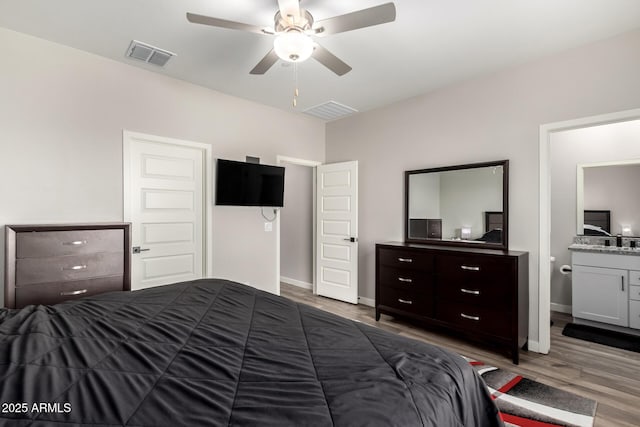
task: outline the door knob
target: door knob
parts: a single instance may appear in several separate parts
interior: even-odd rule
[[[352,242],[357,242],[357,238],[355,237],[348,237],[350,238],[345,238],[342,240]]]
[[[134,246],[132,249],[133,254],[138,254],[144,251],[148,251],[151,249],[146,248],[142,248],[138,246]]]

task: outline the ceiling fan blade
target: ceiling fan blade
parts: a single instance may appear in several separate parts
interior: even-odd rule
[[[338,58],[325,48],[317,44],[313,52],[312,57],[335,73],[339,76],[341,76],[347,73],[353,69],[350,66]]]
[[[381,5],[330,18],[316,22],[313,27],[314,31],[319,35],[340,33],[366,27],[373,26],[394,21],[396,17],[396,11],[394,3],[387,3]]]
[[[186,14],[188,22],[223,28],[246,31],[251,32],[262,34],[269,34],[269,32],[260,27],[256,26],[233,21],[230,21],[212,17],[190,13]]]
[[[273,48],[263,58],[250,72],[250,74],[259,75],[265,74],[277,61],[279,59]]]
[[[297,20],[300,15],[300,11],[299,0],[278,0],[278,4],[281,16],[285,18],[293,24]],[[287,18],[291,15],[292,19]]]

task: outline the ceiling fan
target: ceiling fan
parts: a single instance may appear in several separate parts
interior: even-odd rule
[[[187,13],[188,22],[218,27],[246,31],[268,35],[275,35],[274,46],[258,64],[251,70],[249,74],[263,74],[273,66],[279,58],[289,62],[298,63],[312,57],[338,75],[341,76],[351,71],[351,67],[312,39],[312,36],[320,36],[344,32],[394,21],[396,16],[396,11],[393,3],[388,3],[315,22],[312,15],[306,10],[300,7],[299,0],[278,0],[279,9],[274,16],[274,28],[264,28],[248,24],[191,13]]]

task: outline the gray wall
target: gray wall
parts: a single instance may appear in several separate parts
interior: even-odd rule
[[[640,107],[640,87],[637,77],[640,73],[640,30],[624,35],[484,76],[388,106],[329,123],[327,127],[327,162],[358,160],[360,177],[359,200],[359,295],[374,298],[375,268],[374,246],[376,242],[403,239],[403,171],[431,167],[505,159],[510,159],[510,216],[509,241],[512,249],[529,251],[530,255],[530,340],[538,341],[538,318],[539,178],[538,174],[539,130],[542,124]]]
[[[562,265],[571,263],[570,253],[567,248],[572,243],[577,231],[577,195],[576,169],[578,164],[584,164],[636,159],[640,159],[640,120],[567,131],[552,134],[550,147],[551,171],[551,255],[557,259],[551,266],[551,297],[552,309],[569,312],[571,303],[571,275],[563,275],[558,271]],[[636,194],[635,200],[640,201],[637,188],[639,180],[632,184],[635,188],[628,194]],[[618,192],[617,188],[608,191]],[[615,227],[612,220],[612,226],[615,232]]]
[[[280,273],[284,280],[289,279],[311,285],[313,281],[313,174],[313,167],[291,164],[285,164],[285,201],[284,206],[281,210],[280,224],[281,230],[281,269]]]
[[[264,163],[275,164],[277,154],[324,161],[324,122],[298,114],[293,114],[225,95],[155,73],[5,29],[0,29],[0,49],[3,58],[0,73],[0,224],[117,221],[123,220],[122,129],[212,144],[214,157],[243,160],[246,155],[260,156]],[[276,228],[270,233],[264,232],[263,219],[258,208],[215,207],[213,211],[214,250],[213,255],[214,275],[250,283],[259,288],[274,290],[278,282]],[[291,138],[292,134],[306,135],[306,138]],[[0,254],[4,259],[3,244]],[[4,262],[0,271],[3,278]]]

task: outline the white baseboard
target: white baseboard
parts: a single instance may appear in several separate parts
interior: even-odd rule
[[[553,311],[570,314],[572,313],[572,307],[573,306],[569,305],[554,303],[550,303],[550,310]]]
[[[309,283],[295,279],[289,278],[281,275],[280,280],[281,282],[285,283],[302,288],[312,290],[314,286],[310,283]],[[358,304],[362,304],[371,307],[375,307],[375,299],[368,298],[359,296],[358,299]]]
[[[313,289],[313,284],[309,283],[295,279],[290,278],[282,276],[281,275],[280,280],[280,281],[285,283],[299,287],[310,290]]]
[[[361,304],[371,307],[375,307],[375,299],[368,298],[359,296],[358,299],[358,303]]]

